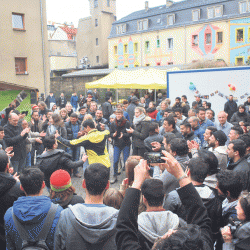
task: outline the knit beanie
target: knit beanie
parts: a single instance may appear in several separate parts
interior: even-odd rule
[[[227,141],[227,137],[225,133],[223,131],[219,130],[217,131],[216,131],[212,133],[217,141],[218,141],[220,145],[225,145],[226,141]]]
[[[50,182],[51,190],[55,191],[56,192],[60,192],[64,191],[70,187],[72,186],[71,179],[71,178],[68,172],[60,169],[60,170],[55,171],[51,176],[50,178]]]

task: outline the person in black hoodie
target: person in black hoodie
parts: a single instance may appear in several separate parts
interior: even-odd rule
[[[238,125],[243,126],[241,125],[249,126],[250,124],[250,116],[246,111],[246,107],[243,105],[239,105],[238,110],[236,113],[234,113],[230,120],[230,123],[234,125]]]
[[[0,151],[0,244],[3,250],[4,249],[6,248],[5,232],[4,227],[4,215],[8,208],[12,207],[14,202],[15,201],[20,197],[25,195],[25,194],[20,188],[20,183],[16,178],[15,180],[16,176],[13,177],[9,172],[9,159],[5,151],[1,150]]]
[[[40,170],[44,173],[44,180],[46,185],[49,190],[50,188],[50,177],[52,173],[59,169],[62,169],[66,170],[70,175],[72,170],[79,167],[83,165],[87,158],[87,156],[83,155],[82,159],[74,163],[71,159],[71,155],[70,155],[63,150],[57,149],[57,140],[55,139],[55,135],[50,135],[45,137],[43,142],[46,149],[46,150],[43,154],[38,156],[37,159],[37,165]]]
[[[164,151],[165,159],[166,163],[162,165],[179,181],[180,189],[177,191],[180,197],[182,204],[185,206],[187,214],[187,227],[175,231],[170,229],[163,237],[156,241],[152,249],[156,250],[171,249],[179,250],[188,249],[202,249],[211,250],[213,249],[213,245],[211,233],[211,222],[208,216],[207,211],[202,201],[190,180],[187,177],[179,163],[168,153]],[[122,250],[144,250],[143,246],[141,246],[138,237],[138,208],[141,194],[140,190],[143,183],[148,176],[148,172],[149,168],[146,161],[142,160],[139,165],[137,165],[134,171],[134,181],[131,188],[128,188],[118,216],[116,227],[117,231],[116,240],[117,249]]]
[[[123,115],[123,110],[121,109],[117,109],[115,115],[116,113],[116,117],[115,120],[111,123],[110,130],[110,135],[113,140],[114,146],[114,167],[113,165],[114,172],[114,176],[112,181],[111,179],[111,184],[115,183],[117,181],[118,169],[118,165],[121,152],[123,152],[124,166],[127,159],[129,157],[130,149],[131,142],[130,139],[131,134],[128,134],[126,130],[130,128],[130,124],[128,120],[127,121]]]

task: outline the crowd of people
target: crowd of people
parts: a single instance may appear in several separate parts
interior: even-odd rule
[[[32,246],[41,249],[137,249],[198,250],[221,249],[225,250],[250,249],[250,95],[244,105],[237,105],[232,94],[217,115],[213,110],[210,102],[203,100],[199,94],[194,95],[195,100],[190,104],[186,96],[176,97],[174,103],[162,93],[158,93],[156,101],[149,92],[139,99],[139,91],[132,92],[128,98],[112,106],[113,93],[108,89],[105,95],[105,102],[100,103],[100,95],[96,89],[87,91],[87,97],[73,93],[70,101],[62,93],[58,99],[51,92],[46,100],[32,106],[31,119],[27,119],[27,112],[20,113],[12,103],[6,110],[6,117],[1,119],[0,138],[0,243],[9,250],[24,249]],[[72,178],[83,178],[82,187],[86,192],[86,197],[78,196],[72,184]],[[110,186],[117,182],[122,171],[126,172],[126,177],[122,182],[119,190]],[[43,196],[44,187],[49,192],[49,196]]]

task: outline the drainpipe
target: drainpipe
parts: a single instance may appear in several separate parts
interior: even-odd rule
[[[184,25],[185,33],[185,64],[187,64],[186,59],[186,25]]]
[[[45,46],[44,35],[43,18],[43,7],[42,0],[40,0],[40,10],[41,22],[41,26],[42,42],[42,46],[43,62],[43,67],[44,83],[44,92],[45,92],[44,94],[46,99],[47,93],[47,86],[46,71],[45,54]]]

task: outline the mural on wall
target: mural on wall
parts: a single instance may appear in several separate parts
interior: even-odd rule
[[[223,30],[220,28],[212,24],[208,24],[195,31],[191,34],[191,46],[192,50],[204,57],[207,58],[213,59],[215,53],[220,49],[223,44]]]
[[[114,68],[124,68],[126,67],[131,68],[140,66],[140,61],[139,63],[140,55],[140,51],[139,46],[142,46],[135,40],[134,40],[130,37],[128,42],[122,42],[124,41],[120,38],[117,45],[116,43],[114,46]],[[166,65],[173,64],[173,51],[171,50],[164,54],[160,46],[157,46],[157,48],[151,52],[150,47],[147,53],[145,53],[145,64],[154,66],[155,65]]]
[[[244,18],[246,19],[242,19],[234,20],[230,21],[230,63],[237,65],[243,65],[247,62],[246,61],[250,60],[250,18]]]

